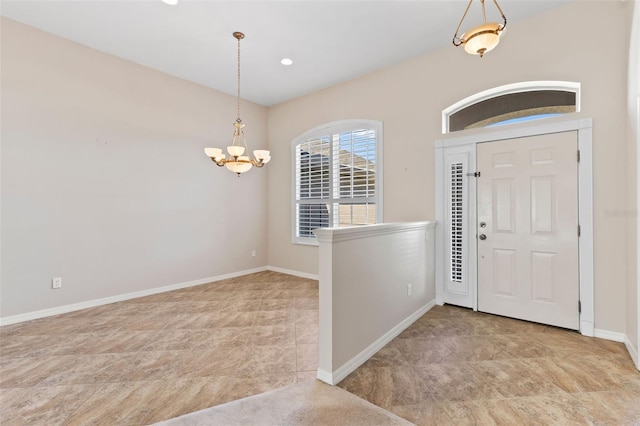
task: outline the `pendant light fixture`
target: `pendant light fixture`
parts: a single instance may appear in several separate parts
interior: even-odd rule
[[[464,45],[465,51],[470,54],[482,56],[487,52],[492,50],[498,45],[501,36],[506,26],[507,22],[506,18],[496,0],[492,0],[503,20],[502,24],[495,22],[486,22],[485,0],[480,0],[482,11],[482,24],[466,32],[460,36],[457,35],[472,4],[473,0],[470,0],[453,38],[453,44],[456,46]]]
[[[211,160],[219,166],[226,166],[227,169],[239,175],[248,171],[254,166],[260,168],[270,161],[270,152],[267,150],[255,150],[253,153],[255,158],[251,158],[244,152],[248,151],[244,129],[244,124],[240,117],[240,40],[246,36],[241,32],[234,32],[232,36],[238,40],[237,79],[237,118],[234,124],[234,130],[232,144],[227,147],[228,159],[221,149],[217,148],[204,148],[205,154],[211,158]]]

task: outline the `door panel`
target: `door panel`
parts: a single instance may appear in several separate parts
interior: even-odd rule
[[[478,240],[478,309],[486,312],[574,329],[579,329],[578,301],[579,297],[578,264],[577,132],[552,134],[477,144],[477,169],[482,173],[477,182],[477,222],[486,223],[485,227],[478,226],[477,233],[483,235]]]

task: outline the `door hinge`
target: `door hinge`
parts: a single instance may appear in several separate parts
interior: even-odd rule
[[[481,175],[482,174],[478,171],[479,172],[475,172],[467,173],[466,175],[470,177],[480,177]]]
[[[578,301],[578,308],[580,314],[581,312],[581,301]]]
[[[582,236],[581,235],[581,227],[579,224],[577,228],[578,233],[578,237]]]
[[[577,161],[580,162],[581,157],[580,150],[578,150],[577,153]]]

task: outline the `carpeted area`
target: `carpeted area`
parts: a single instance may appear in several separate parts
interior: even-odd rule
[[[413,424],[401,418],[335,386],[331,386],[316,380],[291,386],[220,405],[158,423],[155,425],[174,426],[221,425],[253,425],[257,426],[280,425],[295,425],[299,426],[310,425],[409,425]]]

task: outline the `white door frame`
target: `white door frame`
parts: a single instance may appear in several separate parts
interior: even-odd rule
[[[581,304],[580,323],[580,334],[594,337],[594,285],[593,262],[593,203],[592,148],[592,118],[567,119],[563,116],[561,120],[552,119],[501,127],[456,132],[445,135],[445,138],[435,141],[436,205],[436,303],[440,305],[444,304],[444,279],[446,270],[445,241],[446,194],[444,186],[443,164],[444,158],[443,151],[449,147],[469,145],[475,152],[475,145],[479,143],[555,133],[576,131],[578,136],[578,148],[580,152],[580,161],[578,165],[578,195],[579,205],[578,210],[581,233],[579,240],[579,295]],[[477,310],[477,258],[476,232],[469,232],[465,241],[468,248],[470,267],[470,289],[473,295],[473,309]],[[474,203],[467,211],[466,219],[475,226],[476,207]],[[476,200],[476,185],[468,185],[471,200]]]

